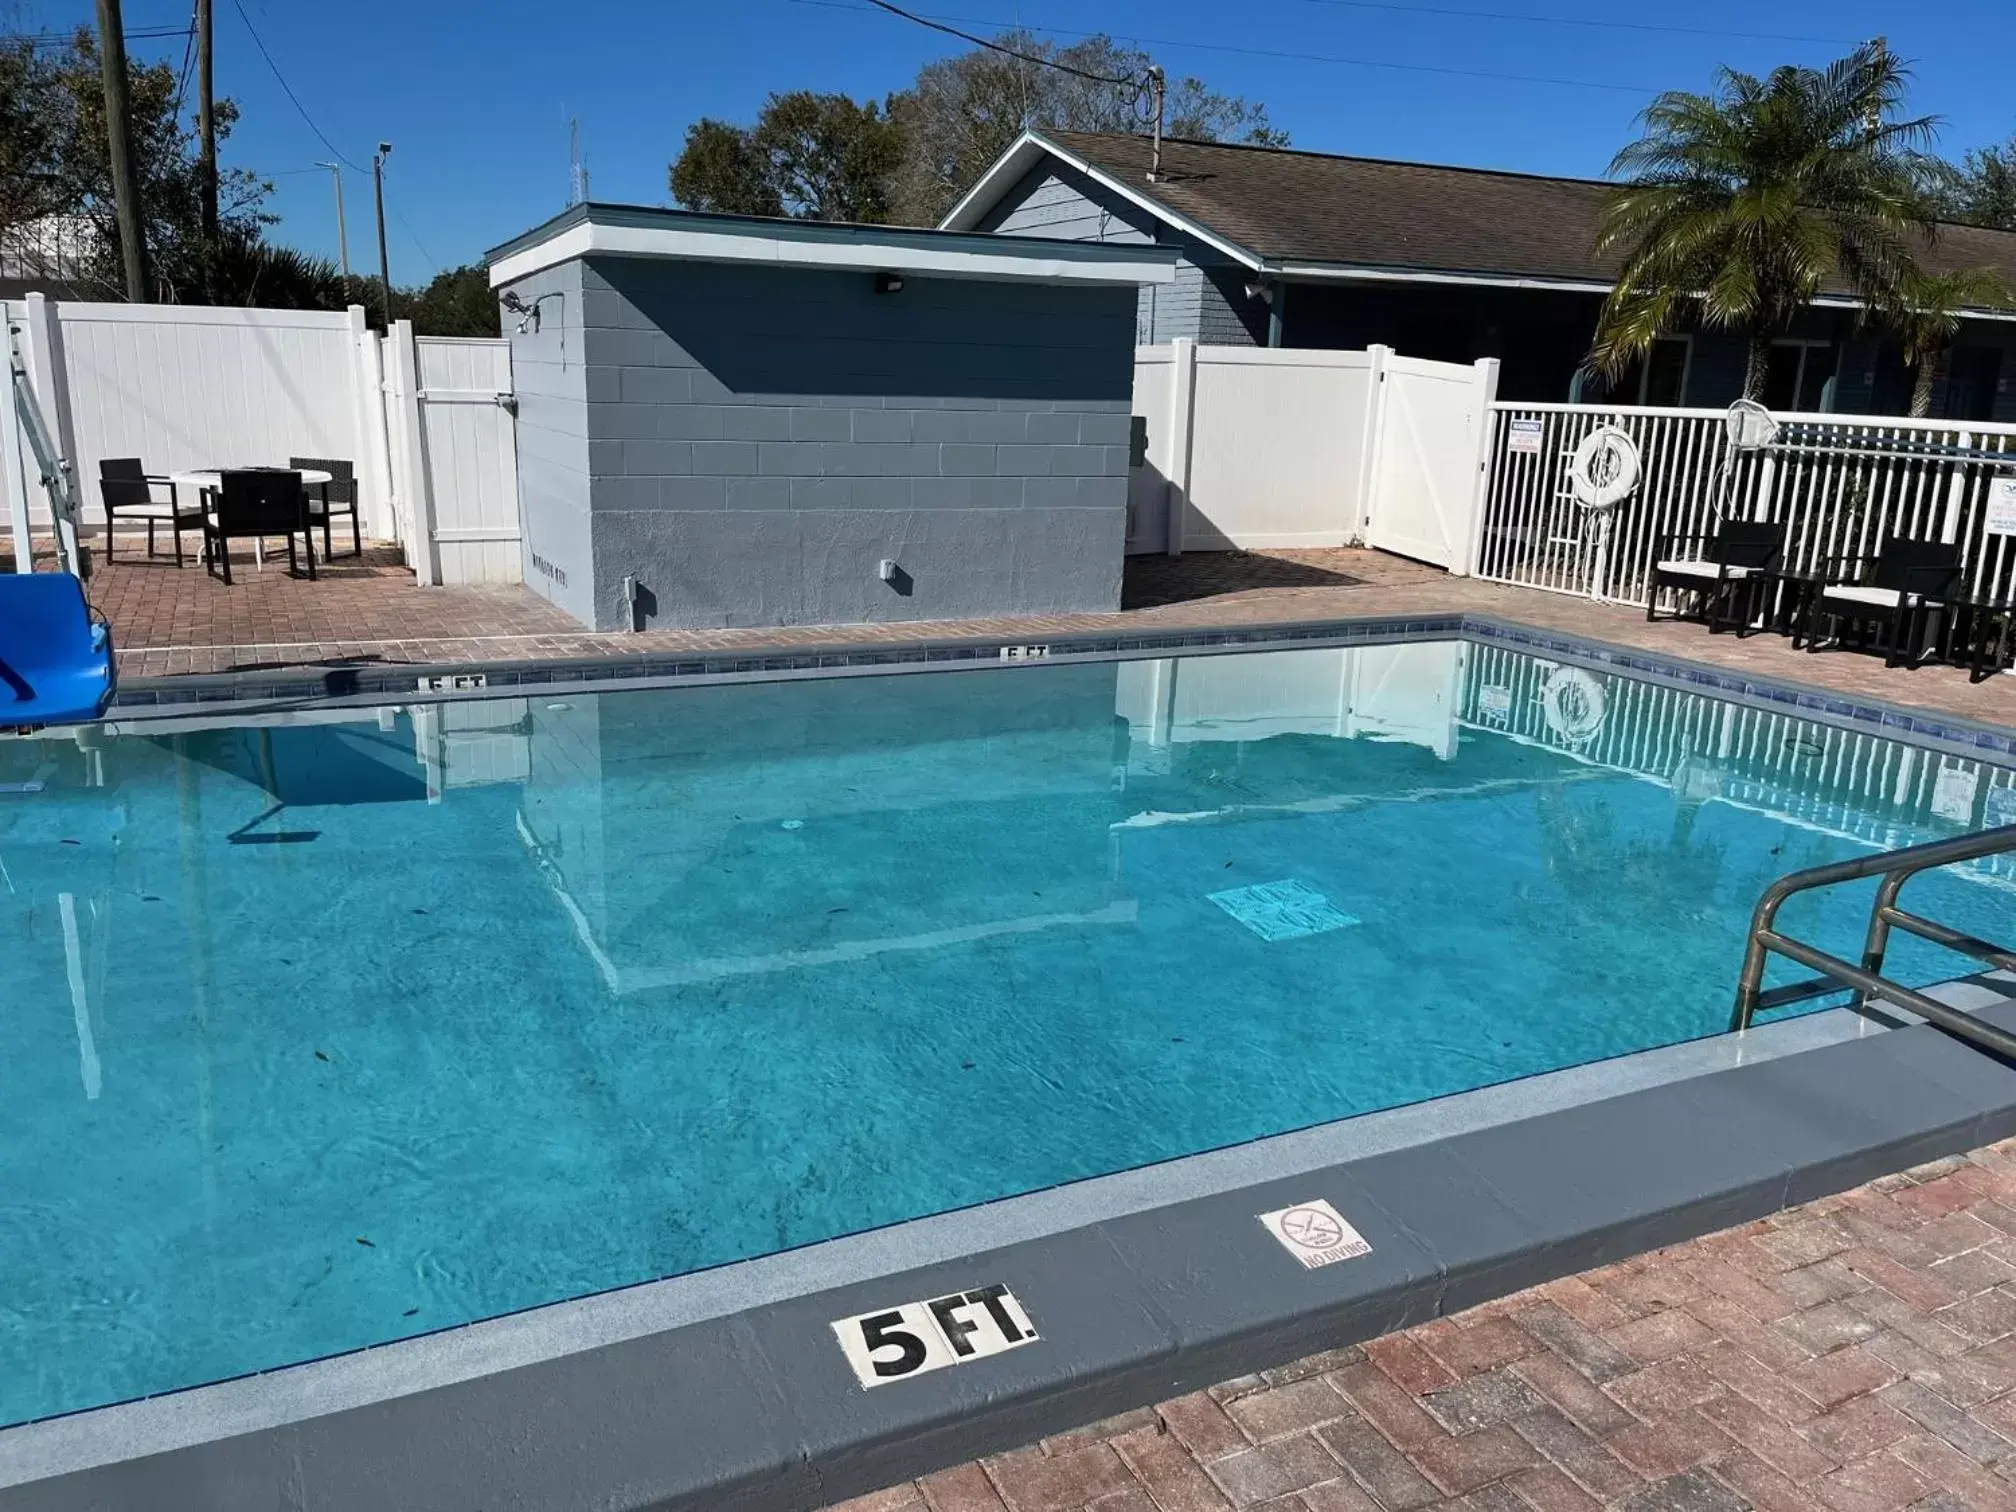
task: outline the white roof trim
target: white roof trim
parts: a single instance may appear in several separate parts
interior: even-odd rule
[[[1467,285],[1574,292],[1608,293],[1612,287],[1610,282],[1419,269],[1402,269],[1285,261],[1268,263],[1264,271],[1281,277],[1310,281],[1326,280]]]
[[[1027,131],[969,190],[938,225],[940,230],[969,231],[1035,164],[1040,155],[1052,156],[1129,202],[1240,263],[1259,270],[1263,260],[1249,250],[1133,188],[1035,132]]]
[[[625,225],[584,220],[491,262],[490,287],[498,288],[556,264],[591,255],[614,255],[820,269],[852,269],[983,280],[1131,285],[1167,283],[1175,277],[1175,260],[1166,249],[1143,248],[1140,257],[1116,257],[1112,246],[1087,242],[1082,252],[1065,243],[1021,243],[1009,237],[985,248],[922,245],[901,239],[835,238],[828,234],[794,235],[789,228],[759,224]]]

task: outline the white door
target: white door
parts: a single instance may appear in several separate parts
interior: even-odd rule
[[[1377,402],[1377,423],[1365,536],[1371,546],[1458,571],[1465,571],[1476,501],[1482,427],[1488,422],[1491,387],[1481,366],[1463,366],[1395,356],[1388,358]]]

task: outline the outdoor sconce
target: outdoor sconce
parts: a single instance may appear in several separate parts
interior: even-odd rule
[[[886,271],[875,274],[875,293],[884,295],[898,293],[904,288],[904,280],[901,274]]]

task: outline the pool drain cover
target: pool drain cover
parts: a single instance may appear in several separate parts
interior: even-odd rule
[[[1337,910],[1323,894],[1299,881],[1290,879],[1227,890],[1208,895],[1209,900],[1260,938],[1270,942],[1305,937],[1359,924],[1361,920]]]

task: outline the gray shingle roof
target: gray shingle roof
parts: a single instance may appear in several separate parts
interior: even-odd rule
[[[1615,263],[1595,256],[1593,244],[1605,182],[1174,139],[1165,141],[1161,177],[1149,182],[1150,143],[1143,137],[1049,131],[1041,136],[1139,193],[1270,261],[1309,261],[1386,268],[1608,283]],[[2016,233],[1948,225],[1925,261],[1935,267],[1992,266],[2016,283]]]

